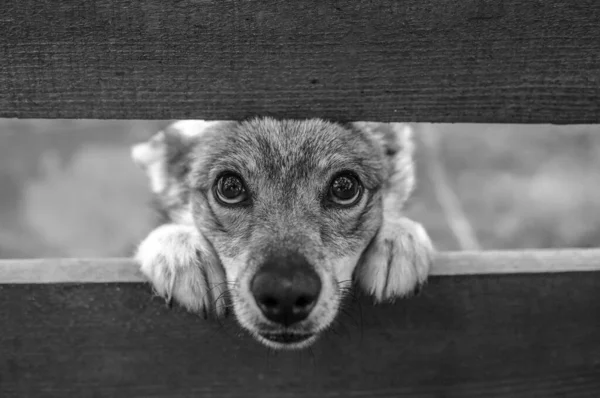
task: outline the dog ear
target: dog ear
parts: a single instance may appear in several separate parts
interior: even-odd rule
[[[135,164],[144,169],[150,165],[158,161],[163,157],[164,151],[164,131],[160,131],[155,134],[147,141],[135,144],[131,148],[130,155]]]
[[[387,178],[383,188],[384,211],[389,211],[393,210],[400,211],[413,190],[415,185],[413,128],[409,124],[403,123],[386,123],[364,122],[354,122],[354,127],[363,131],[380,146],[382,150],[387,171]]]
[[[184,185],[190,166],[190,155],[193,149],[194,141],[205,132],[207,128],[219,122],[199,120],[185,120],[176,122],[155,134],[147,141],[136,144],[131,147],[131,157],[135,164],[144,169],[150,182],[152,192],[160,193],[173,184]]]
[[[164,131],[159,131],[147,141],[135,144],[131,148],[130,155],[134,163],[145,171],[150,183],[150,186],[153,193],[157,193],[161,192],[166,188],[167,182],[167,172],[166,161],[167,149],[166,136]]]
[[[390,167],[390,173],[388,179],[388,188],[384,196],[384,210],[395,210],[399,211],[403,208],[404,204],[413,191],[415,186],[414,147],[413,134],[413,130],[411,126],[407,124],[397,123],[390,123],[391,134],[386,135],[386,139],[393,142],[391,145],[387,144],[388,152],[386,153],[389,159]]]

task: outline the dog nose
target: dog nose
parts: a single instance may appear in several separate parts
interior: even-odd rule
[[[321,282],[319,276],[305,258],[297,253],[292,255],[272,257],[263,263],[251,281],[251,291],[262,313],[271,321],[288,326],[306,319],[317,302],[321,289]]]

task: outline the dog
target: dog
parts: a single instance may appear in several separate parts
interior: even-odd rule
[[[131,150],[132,160],[145,171],[158,206],[167,221],[151,232],[139,245],[135,258],[157,294],[196,313],[224,316],[230,308],[239,324],[260,342],[273,349],[300,349],[310,346],[334,322],[343,299],[355,283],[377,302],[387,302],[409,295],[426,282],[435,248],[422,225],[405,217],[401,210],[415,186],[413,130],[408,125],[363,122],[339,123],[319,119],[297,120],[278,120],[271,118],[254,118],[241,121],[216,121],[188,120],[175,122],[145,142],[134,145]]]

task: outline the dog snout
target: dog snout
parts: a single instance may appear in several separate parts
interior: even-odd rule
[[[306,319],[318,300],[321,290],[321,282],[320,278],[313,268],[304,257],[298,254],[272,257],[263,263],[251,281],[251,292],[260,309],[267,319],[285,326],[289,326]]]

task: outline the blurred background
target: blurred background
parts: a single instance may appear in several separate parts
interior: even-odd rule
[[[407,207],[408,215],[424,224],[438,249],[445,250],[510,249],[600,246],[600,126],[500,125],[466,124],[415,124],[414,128],[417,141],[417,189]],[[131,255],[136,245],[155,224],[155,213],[149,205],[150,197],[145,176],[129,159],[129,146],[146,139],[170,122],[165,121],[35,120],[0,119],[0,258],[63,257],[107,257]]]

